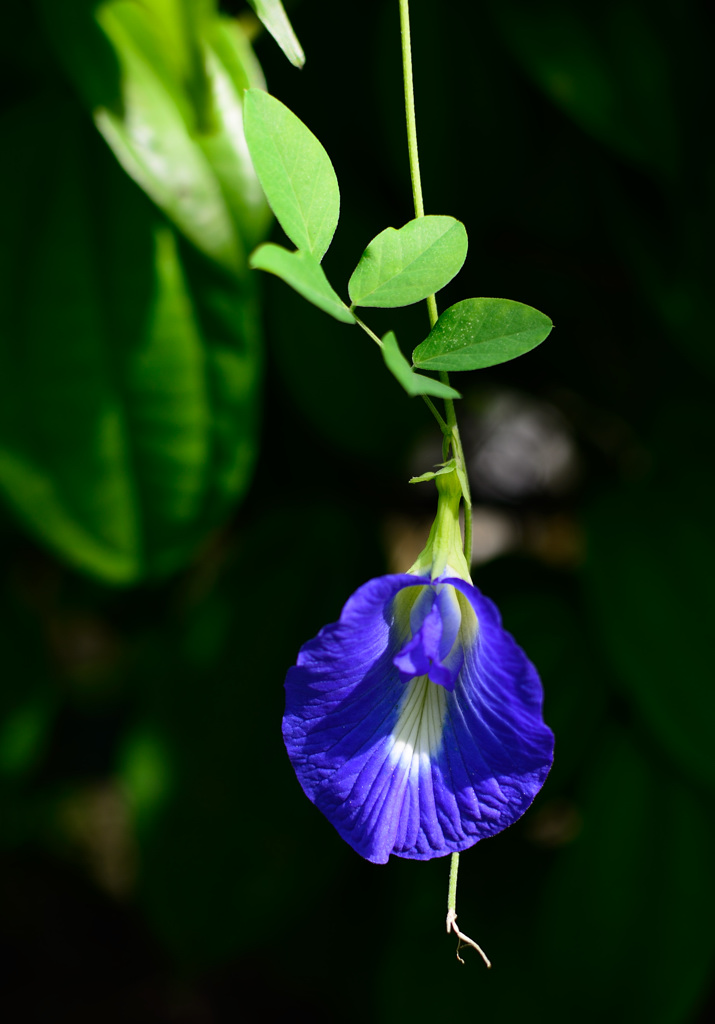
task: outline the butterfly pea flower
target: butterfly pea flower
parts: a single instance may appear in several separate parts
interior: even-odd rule
[[[437,515],[423,552],[407,573],[379,576],[360,587],[346,603],[338,622],[326,626],[300,649],[296,664],[288,671],[283,732],[288,754],[304,792],[357,852],[372,862],[385,863],[390,855],[423,860],[458,852],[506,828],[524,813],[541,787],[552,763],[553,735],[542,719],[542,688],[536,669],[502,624],[498,608],[473,585],[462,550],[458,513],[461,492],[455,473],[435,477],[439,494]]]

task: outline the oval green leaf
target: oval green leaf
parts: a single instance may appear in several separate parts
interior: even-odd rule
[[[303,251],[291,252],[280,246],[270,243],[260,246],[250,257],[250,267],[257,269],[261,269],[279,277],[306,299],[327,313],[344,323],[355,323],[355,319],[350,311],[331,287],[320,264],[310,253]]]
[[[245,93],[244,124],[247,142],[256,171],[269,203],[286,234],[298,249],[310,252],[318,261],[322,259],[333,237],[339,217],[340,199],[338,183],[332,164],[322,145],[312,133],[284,104],[260,89],[250,89]]]
[[[411,396],[428,395],[441,398],[461,398],[460,392],[441,382],[415,372],[401,352],[394,332],[389,332],[383,337],[381,351],[386,366],[404,389]]]
[[[441,315],[426,340],[413,351],[413,361],[416,366],[433,370],[456,371],[482,369],[511,360],[533,349],[547,337],[553,327],[552,322],[546,315],[527,305],[510,300],[495,298],[474,298],[461,301],[448,309]]]
[[[348,288],[351,300],[357,306],[387,308],[405,306],[422,300],[440,290],[459,272],[465,261],[468,247],[467,234],[463,224],[450,216],[425,216],[411,221],[399,229],[388,227],[370,242],[350,280]]]

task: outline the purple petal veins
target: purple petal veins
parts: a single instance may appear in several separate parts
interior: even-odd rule
[[[287,677],[284,739],[302,788],[349,844],[367,859],[384,864],[390,855],[426,859],[460,851],[508,826],[523,814],[543,783],[552,761],[553,736],[541,717],[542,689],[535,667],[503,627],[496,607],[471,584],[455,576],[438,580],[403,574],[379,577],[366,583],[347,601],[339,621],[328,626],[302,648]]]

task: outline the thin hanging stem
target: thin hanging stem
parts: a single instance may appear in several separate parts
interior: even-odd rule
[[[439,412],[432,401],[427,395],[422,395],[423,398],[426,404],[435,417],[443,434],[448,438],[451,434],[451,429]],[[445,456],[445,462],[446,460],[446,454]]]
[[[429,397],[423,394],[423,399],[435,418],[442,432],[446,437],[451,438],[452,428],[443,418]],[[384,347],[382,341],[355,312],[354,307],[350,306],[350,310],[356,322],[381,349]]]
[[[409,17],[409,0],[399,0],[404,91],[407,135],[410,170],[415,217],[420,218],[425,216],[419,161],[416,124],[410,22]],[[444,399],[446,417],[444,423],[443,457],[446,462],[450,445],[454,455],[463,498],[465,515],[464,548],[467,565],[471,566],[472,532],[472,507],[464,455],[458,428],[454,403],[452,399]],[[464,945],[473,947],[482,957],[487,967],[491,967],[491,963],[477,943],[460,931],[456,923],[456,898],[459,858],[459,853],[453,853],[451,859],[448,900],[447,931],[455,933],[458,937],[457,958],[463,963],[458,951]],[[435,294],[426,298],[430,327],[434,328],[439,316]],[[449,375],[441,371],[440,378],[444,384],[449,385]],[[433,404],[425,398],[437,418],[441,419]]]
[[[415,215],[418,218],[424,216],[424,210],[417,141],[412,62],[410,25],[409,16],[409,0],[399,0],[402,52],[403,75],[407,132],[409,159]]]
[[[383,342],[357,315],[351,306],[351,312],[356,322],[381,349],[383,348]]]
[[[458,936],[457,958],[460,962],[465,963],[459,953],[462,946],[468,946],[475,949],[482,958],[487,968],[491,968],[491,962],[478,944],[458,928],[456,922],[457,917],[456,910],[456,899],[459,859],[459,853],[453,853],[451,857],[448,899],[448,911],[446,921],[447,933],[452,932]]]
[[[409,0],[399,0],[402,60],[408,149],[415,217],[419,218],[425,216],[418,150],[413,77],[411,35],[409,13]],[[464,549],[467,565],[471,565],[472,527],[472,506],[464,455],[457,426],[456,413],[453,400],[444,398],[446,423],[449,430],[449,439],[456,462],[464,499],[465,527]],[[430,326],[432,329],[439,318],[435,295],[426,298]],[[445,372],[440,372],[440,380],[449,386],[449,375]]]
[[[414,208],[416,218],[425,217],[417,138],[413,79],[410,22],[409,17],[409,0],[400,0],[400,14],[403,74],[408,149]],[[427,297],[427,303],[430,326],[433,328],[438,318],[438,311],[434,294]]]

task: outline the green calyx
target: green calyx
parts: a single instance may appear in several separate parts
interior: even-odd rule
[[[459,510],[462,492],[456,471],[435,475],[435,481],[438,493],[438,504],[436,516],[425,547],[413,565],[408,571],[412,574],[426,576],[432,579],[451,575],[471,581],[468,565],[464,556],[459,518]]]

